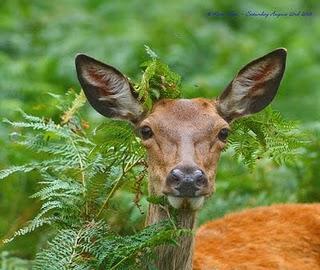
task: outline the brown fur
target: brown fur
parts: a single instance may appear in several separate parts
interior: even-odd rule
[[[194,235],[189,235],[178,239],[178,246],[162,246],[157,249],[156,254],[157,257],[156,262],[157,269],[162,270],[192,270],[192,263],[194,240]],[[177,222],[178,223],[174,225],[178,228],[193,229],[195,224],[195,212],[191,212],[187,209],[183,209],[178,212],[176,216]],[[162,208],[157,205],[150,204],[147,219],[147,224],[151,224],[156,223],[162,220],[167,219],[170,214],[168,208]]]
[[[285,270],[315,270],[320,269],[320,204],[294,204],[290,205],[276,205],[269,207],[262,207],[228,215],[221,219],[206,224],[200,227],[196,235],[194,257],[194,270],[244,270],[248,269],[259,270],[270,270],[274,269]]]
[[[148,151],[148,163],[150,179],[149,184],[149,190],[152,195],[162,195],[163,193],[170,192],[170,187],[165,185],[165,180],[169,172],[175,167],[180,164],[187,165],[195,165],[201,168],[206,174],[210,182],[205,194],[209,195],[213,192],[216,167],[221,151],[225,144],[217,139],[218,132],[223,128],[229,128],[228,123],[218,115],[213,101],[205,99],[200,98],[189,100],[163,100],[156,103],[151,114],[146,117],[139,125],[140,127],[148,125],[153,131],[154,135],[152,139],[143,142]],[[203,104],[206,104],[205,108]]]
[[[163,195],[163,193],[170,191],[165,181],[168,174],[173,168],[179,164],[190,165],[197,165],[206,173],[210,181],[207,191],[207,195],[211,194],[214,190],[215,174],[217,164],[221,151],[225,144],[217,139],[217,134],[222,128],[229,127],[228,123],[219,116],[215,108],[215,101],[199,98],[190,100],[162,100],[155,104],[152,111],[139,125],[141,127],[147,125],[153,130],[154,135],[152,139],[143,142],[148,151],[149,185],[149,194],[154,195]],[[193,240],[193,236],[184,237],[178,241],[178,247],[173,247],[163,246],[157,250],[157,266],[159,270],[192,270]],[[178,221],[176,225],[179,228],[194,229],[195,217],[195,212],[187,208],[188,209],[180,209],[177,213],[177,217]],[[156,205],[150,205],[147,220],[147,224],[152,224],[167,218],[170,214],[168,209],[163,209]]]

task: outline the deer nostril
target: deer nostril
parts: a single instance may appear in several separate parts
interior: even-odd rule
[[[193,174],[195,178],[196,177],[200,177],[204,175],[203,171],[198,169],[196,170],[195,170]]]
[[[198,187],[202,187],[206,186],[208,181],[207,182],[207,178],[203,172],[204,171],[198,170],[196,170],[193,175],[194,175],[195,186],[196,185]]]
[[[183,176],[183,173],[178,169],[174,169],[171,171],[171,175],[176,176],[174,177],[179,177]]]
[[[201,169],[192,167],[183,167],[181,168],[176,168],[171,171],[168,175],[166,181],[167,188],[176,196],[181,197],[195,197],[206,188],[208,187],[208,180],[206,175]]]
[[[171,171],[169,175],[167,180],[169,185],[171,185],[175,187],[178,187],[181,183],[183,179],[184,175],[180,170],[176,169],[175,169]]]

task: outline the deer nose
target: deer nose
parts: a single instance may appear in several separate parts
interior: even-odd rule
[[[175,190],[176,196],[181,197],[196,197],[202,194],[203,189],[207,188],[208,184],[208,180],[206,176],[202,170],[196,167],[184,167],[180,168],[174,168],[169,174],[166,180],[167,186],[173,190]]]

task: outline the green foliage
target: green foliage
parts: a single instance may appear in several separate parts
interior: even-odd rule
[[[238,160],[234,158],[235,150],[231,146],[223,153],[218,169],[216,193],[206,204],[200,214],[201,222],[221,216],[228,212],[259,205],[267,205],[278,202],[320,201],[319,172],[320,157],[319,152],[319,121],[320,115],[319,52],[318,43],[320,28],[319,4],[317,0],[252,1],[230,2],[221,0],[211,1],[188,0],[140,1],[64,0],[50,1],[2,0],[0,10],[0,63],[1,67],[0,96],[0,115],[13,121],[20,121],[22,115],[16,112],[18,108],[23,108],[27,113],[60,122],[60,111],[68,111],[72,95],[65,96],[65,89],[77,86],[73,60],[75,53],[84,52],[117,67],[136,82],[140,81],[141,71],[138,64],[146,61],[142,44],[151,44],[163,61],[183,77],[183,97],[213,97],[218,95],[231,79],[239,68],[253,58],[260,56],[277,47],[286,47],[288,51],[288,62],[279,93],[273,103],[273,107],[287,119],[298,119],[302,124],[298,129],[308,133],[307,142],[299,151],[297,164],[279,166],[267,159],[261,158],[259,153]],[[11,125],[0,125],[0,170],[20,163],[28,173],[11,174],[7,181],[1,181],[0,208],[0,239],[11,237],[10,233],[22,227],[25,222],[38,214],[40,200],[27,197],[45,186],[39,186],[38,180],[44,181],[34,168],[34,162],[41,157],[42,162],[46,162],[46,153],[37,153],[14,142],[20,138],[21,127],[9,135],[12,130]],[[132,233],[143,226],[144,219],[132,201],[135,195],[131,193],[136,182],[129,180],[114,195],[108,202],[108,210],[103,212],[113,230],[123,233]],[[43,244],[46,233],[41,229],[24,237],[19,237],[9,244],[0,247],[11,252],[1,257],[2,269],[28,269],[36,249]],[[207,13],[213,11],[227,12],[232,11],[245,13],[249,10],[264,11],[313,11],[312,17],[273,18],[237,17],[208,17]],[[95,181],[86,184],[88,189],[103,193],[107,176],[97,173]],[[95,128],[102,120],[93,113],[88,113],[89,105],[83,109],[90,125]],[[89,206],[99,207],[101,202],[93,191],[87,191]],[[106,142],[102,130],[95,135],[96,151],[104,150],[99,146]],[[257,161],[255,167],[250,170],[241,163],[247,159]],[[87,121],[68,123],[76,131],[79,124],[83,127],[88,126]],[[249,131],[261,152],[264,146],[255,140],[256,135]],[[143,211],[148,205],[143,195],[140,203]],[[39,134],[28,129],[28,133],[36,138]],[[145,183],[137,187],[145,190]],[[13,170],[23,171],[19,166]],[[236,122],[233,131],[237,133]],[[241,150],[245,153],[253,150]]]
[[[300,201],[307,202],[311,202],[318,201],[320,197],[320,181],[319,183],[320,175],[319,167],[320,161],[320,126],[318,122],[313,122],[305,126],[305,128],[308,132],[308,143],[303,150],[303,157],[298,164],[294,168],[297,175],[299,186],[300,191],[298,195]]]
[[[150,256],[154,247],[162,244],[175,243],[174,239],[182,235],[183,231],[176,230],[173,222],[151,226],[131,236],[115,236],[101,217],[107,209],[115,193],[128,181],[135,181],[145,174],[145,152],[129,123],[109,119],[88,135],[84,129],[89,125],[79,117],[78,112],[85,102],[84,93],[80,92],[73,100],[71,106],[66,103],[59,106],[63,113],[59,125],[52,120],[30,115],[21,112],[24,121],[15,122],[7,120],[3,121],[16,129],[30,129],[36,132],[19,133],[15,132],[13,137],[16,143],[38,153],[41,159],[21,166],[13,166],[0,172],[0,180],[16,172],[26,173],[37,169],[40,173],[39,184],[44,186],[31,197],[40,200],[42,205],[37,215],[22,228],[16,231],[6,242],[12,241],[15,237],[27,234],[45,225],[50,225],[55,235],[46,249],[38,253],[34,264],[35,269],[81,269],[97,268],[103,266],[109,269],[127,269],[138,268],[142,260],[139,256]],[[233,126],[234,130],[229,143],[229,148],[233,149],[235,158],[240,158],[251,168],[263,157],[271,158],[279,165],[293,160],[302,144],[294,123],[285,121],[279,114],[269,109],[263,113],[235,122]],[[152,60],[144,64],[145,69],[140,84],[135,86],[140,98],[147,107],[151,107],[153,102],[162,98],[177,98],[181,96],[180,85],[180,77],[163,64],[149,47],[145,47]],[[148,202],[158,204],[166,204],[164,197],[149,197]],[[101,132],[105,143],[99,144],[95,143]]]
[[[14,256],[14,254],[10,254],[10,253],[6,251],[2,251],[4,252],[0,253],[0,263],[1,261],[0,268],[2,270],[21,270],[19,269],[26,270],[31,270],[32,265],[31,261],[19,258]]]
[[[76,94],[70,106],[65,103],[58,108],[66,110],[62,113],[60,124],[52,120],[31,115],[21,112],[24,121],[4,121],[16,130],[13,137],[16,143],[38,154],[38,160],[22,165],[13,167],[0,171],[0,180],[16,172],[27,173],[35,169],[40,173],[38,183],[43,187],[30,197],[41,201],[42,205],[35,217],[4,242],[8,243],[16,237],[28,234],[45,225],[49,225],[53,239],[49,241],[45,249],[37,253],[33,269],[97,269],[101,267],[108,269],[141,269],[141,264],[146,265],[146,259],[151,266],[154,247],[164,244],[175,244],[175,239],[189,232],[185,230],[177,230],[173,220],[150,226],[141,231],[129,236],[116,235],[103,217],[110,209],[110,203],[116,193],[125,183],[141,181],[146,173],[145,160],[145,152],[131,125],[125,122],[110,119],[88,134],[85,129],[90,125],[81,118],[78,112],[85,102],[84,93]],[[297,143],[300,134],[295,132],[296,127],[293,123],[285,121],[279,114],[269,109],[265,113],[239,121],[234,124],[235,131],[231,138],[229,147],[234,149],[234,156],[241,159],[252,168],[257,159],[264,157],[271,158],[278,163],[284,163],[292,159],[301,143]],[[181,94],[178,88],[169,88],[156,84],[158,78],[163,77],[162,82],[178,82],[179,77],[158,60],[153,59],[147,66],[141,83],[137,88],[140,94],[143,88],[144,96],[151,98],[155,88],[160,93],[157,98],[169,97],[174,98]],[[148,202],[156,204],[167,204],[165,197],[149,197]],[[99,136],[103,136],[103,143],[97,143]],[[151,67],[153,71],[149,73]]]
[[[140,84],[135,87],[136,91],[139,93],[138,100],[141,100],[146,107],[150,110],[154,101],[165,98],[171,98],[173,99],[181,97],[180,76],[169,69],[168,65],[161,62],[155,52],[151,50],[148,46],[145,46],[147,54],[153,59],[142,64],[141,66],[145,68]]]
[[[82,100],[83,92],[75,96],[71,107],[62,116],[62,122],[58,124],[52,120],[29,115],[22,111],[23,121],[15,122],[4,120],[20,133],[14,142],[38,153],[38,160],[25,165],[17,166],[1,171],[0,176],[4,178],[16,172],[26,173],[32,170],[39,171],[39,182],[41,189],[31,196],[41,201],[42,205],[37,215],[22,228],[16,231],[5,243],[12,241],[15,237],[27,234],[45,225],[49,225],[50,231],[53,238],[45,249],[37,254],[33,269],[97,269],[102,266],[108,269],[118,269],[124,265],[129,264],[131,269],[143,261],[143,257],[152,255],[152,248],[163,243],[175,243],[171,240],[181,235],[182,231],[177,230],[169,223],[151,226],[132,236],[117,236],[108,226],[103,217],[109,209],[109,204],[117,190],[121,188],[126,181],[134,182],[138,176],[145,172],[144,159],[144,152],[131,126],[125,122],[110,120],[92,132],[88,134],[81,125],[82,122],[78,115],[79,103],[83,104]],[[106,135],[103,144],[97,145],[95,141],[102,133]]]
[[[168,221],[146,227],[145,229],[131,236],[123,237],[114,237],[103,241],[97,252],[101,260],[105,261],[105,265],[106,269],[142,269],[152,262],[152,256],[154,256],[152,249],[153,247],[166,244],[176,244],[176,239],[183,235],[190,234],[190,231],[173,229],[172,224]],[[141,259],[142,252],[145,252],[144,260]],[[136,256],[140,253],[140,256]]]
[[[48,244],[48,248],[42,251],[37,254],[33,269],[48,269],[52,270],[65,269],[98,269],[99,265],[96,255],[93,249],[96,245],[99,242],[107,236],[107,228],[103,221],[99,222],[91,221],[78,228],[61,229],[56,235]]]
[[[279,112],[273,111],[270,107],[256,115],[238,120],[232,125],[234,131],[230,137],[229,141],[229,145],[234,151],[234,157],[239,158],[252,169],[256,163],[257,160],[264,158],[270,158],[279,165],[290,165],[298,160],[302,153],[302,148],[306,143],[306,136],[300,131],[296,122],[286,120],[281,116]]]

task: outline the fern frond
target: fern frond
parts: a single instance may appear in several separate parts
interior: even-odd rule
[[[31,270],[32,268],[32,261],[16,257],[14,253],[6,251],[4,251],[0,253],[0,264],[1,270]]]
[[[94,253],[105,268],[106,269],[139,269],[142,265],[145,259],[152,254],[153,248],[164,244],[176,244],[175,239],[190,234],[190,230],[186,230],[182,229],[178,230],[174,229],[169,221],[165,221],[160,223],[149,226],[136,234],[131,236],[121,237],[111,237],[104,239],[99,243],[98,248]]]
[[[229,140],[229,147],[234,150],[234,156],[246,164],[252,169],[258,159],[267,158],[273,160],[277,165],[290,164],[298,159],[301,152],[301,148],[305,143],[305,135],[299,130],[296,122],[285,120],[278,112],[274,111],[269,107],[262,112],[256,115],[238,120],[233,123],[232,128],[233,130]]]
[[[97,222],[91,221],[78,228],[61,230],[48,245],[48,248],[37,254],[34,266],[34,269],[47,269],[51,270],[70,269],[98,269],[98,262],[92,251],[97,241],[101,241],[107,234],[108,228],[103,221]]]
[[[22,236],[32,232],[38,228],[39,228],[45,225],[50,225],[53,221],[55,219],[51,218],[38,218],[40,219],[35,219],[31,221],[30,221],[22,228],[15,232],[11,238],[6,239],[2,242],[7,243],[8,243],[15,239],[18,236]]]
[[[5,178],[17,172],[27,173],[35,169],[36,167],[31,163],[29,164],[18,166],[13,166],[9,168],[1,170],[0,173],[0,180]]]
[[[76,112],[78,112],[81,107],[85,104],[86,100],[86,98],[84,92],[81,90],[79,94],[76,94],[76,96],[72,103],[72,105],[65,111],[61,117],[62,121],[62,124],[66,124],[67,123],[72,119]]]
[[[60,231],[52,241],[48,243],[49,248],[37,254],[36,259],[34,265],[35,270],[39,269],[40,270],[46,269],[51,270],[72,269],[71,267],[75,260],[79,255],[77,250],[79,243],[80,233],[75,230],[69,229],[65,229]]]
[[[35,117],[37,119],[36,121],[28,122],[14,122],[7,120],[9,119],[4,119],[3,122],[7,123],[16,128],[31,128],[34,130],[40,130],[50,132],[57,134],[62,137],[66,137],[70,136],[70,130],[59,125],[57,125],[51,120],[46,120]],[[25,113],[24,116],[26,115]]]
[[[33,198],[40,198],[41,200],[45,200],[51,198],[49,197],[54,197],[51,195],[59,190],[58,194],[70,195],[74,195],[81,194],[83,190],[83,187],[77,182],[76,182],[72,179],[59,179],[48,174],[43,173],[45,174],[42,174],[43,178],[48,181],[43,181],[39,182],[39,184],[46,185],[46,187],[35,193],[30,197]]]
[[[144,45],[146,53],[148,54],[151,59],[153,59],[153,60],[158,58],[158,56],[149,46],[145,45]]]
[[[181,80],[180,76],[176,73],[170,70],[169,66],[160,61],[158,56],[152,51],[150,47],[145,46],[146,51],[148,55],[153,59],[148,61],[141,65],[145,69],[139,84],[135,85],[135,89],[138,94],[138,99],[142,101],[145,107],[149,110],[151,109],[153,103],[157,100],[164,98],[177,98],[181,97],[181,85],[180,87]]]

